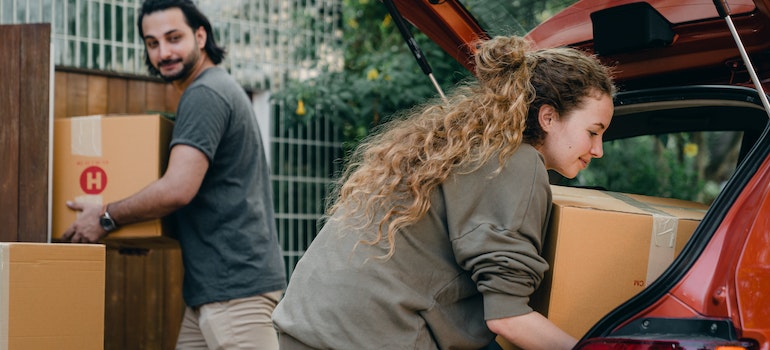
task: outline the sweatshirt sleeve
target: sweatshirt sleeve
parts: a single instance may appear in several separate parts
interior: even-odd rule
[[[529,297],[541,282],[548,265],[541,255],[545,228],[551,205],[551,194],[547,175],[541,155],[529,145],[523,144],[498,175],[493,174],[499,165],[496,156],[475,172],[454,176],[442,185],[447,203],[447,222],[451,241],[457,263],[470,274],[484,300],[485,319],[497,319],[525,314],[532,311],[529,305]]]

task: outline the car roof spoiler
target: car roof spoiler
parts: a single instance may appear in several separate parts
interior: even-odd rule
[[[648,3],[644,2],[636,2],[600,10],[590,14],[592,25],[594,44],[594,52],[599,55],[611,55],[640,49],[667,46],[675,42],[676,36],[671,24],[664,16]]]

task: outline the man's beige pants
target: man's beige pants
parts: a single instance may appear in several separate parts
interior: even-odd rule
[[[196,308],[186,307],[184,316],[176,346],[176,350],[218,350],[235,349],[278,350],[277,334],[272,322],[272,313],[282,295],[282,291],[276,291],[256,296],[206,304]]]

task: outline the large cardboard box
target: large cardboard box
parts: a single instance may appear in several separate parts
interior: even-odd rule
[[[686,243],[704,215],[708,207],[702,204],[679,200],[586,189],[553,186],[553,209],[544,254],[551,267],[543,284],[533,297],[533,306],[558,326],[578,339],[603,316],[641,291],[652,282],[670,265]]]
[[[105,262],[105,247],[101,245],[29,243],[0,243],[0,350],[35,350],[44,349],[75,350],[104,349]]]
[[[140,190],[161,177],[167,165],[169,143],[174,122],[160,115],[110,115],[106,116],[90,116],[56,119],[54,123],[54,140],[52,238],[57,240],[76,218],[76,212],[69,209],[64,203],[68,200],[105,204],[122,199]],[[162,224],[162,219],[124,226],[109,235],[106,242],[119,244],[154,245],[173,244]]]
[[[709,207],[703,204],[680,200],[559,186],[552,186],[553,206],[543,254],[551,266],[540,288],[532,295],[531,306],[578,340],[603,316],[641,291],[652,282],[672,263],[694,231]],[[513,349],[512,345],[498,338],[505,349]]]

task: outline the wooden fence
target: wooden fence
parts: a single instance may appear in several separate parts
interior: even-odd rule
[[[49,177],[50,89],[54,89],[53,109],[55,118],[100,114],[161,112],[174,112],[180,96],[173,87],[160,81],[141,77],[116,75],[59,68],[54,69],[54,86],[51,86],[50,24],[0,25],[0,55],[3,59],[0,65],[0,225],[0,242],[47,242],[48,192]],[[109,247],[106,258],[105,327],[105,350],[173,349],[184,309],[181,293],[182,271],[181,254],[178,248],[156,249],[148,251],[120,251]]]
[[[0,55],[3,59],[0,65],[0,226],[0,241],[9,242],[21,241],[26,242],[43,242],[47,240],[49,147],[47,140],[49,136],[50,25],[12,25],[0,26]]]

